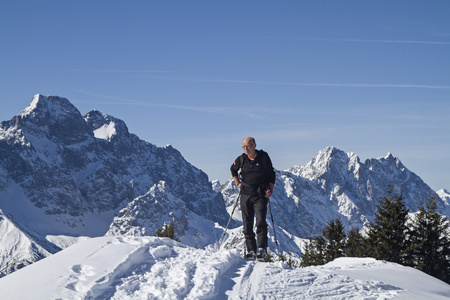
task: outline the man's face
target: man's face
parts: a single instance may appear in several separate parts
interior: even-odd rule
[[[250,155],[248,154],[253,154],[255,150],[256,146],[256,144],[252,143],[252,141],[245,139],[242,143],[242,147],[243,149],[245,154]]]

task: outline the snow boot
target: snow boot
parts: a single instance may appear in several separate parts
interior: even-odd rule
[[[258,255],[257,253],[256,259],[261,262],[265,262],[265,261],[267,254],[267,250],[264,248],[259,248],[258,251]]]
[[[254,251],[250,251],[245,254],[245,259],[250,260],[254,260],[256,259],[256,255]]]

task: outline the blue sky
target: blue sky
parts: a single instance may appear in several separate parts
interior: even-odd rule
[[[0,1],[0,121],[8,120],[27,106],[35,94],[56,95],[68,98],[83,114],[94,108],[125,121],[132,133],[157,146],[174,145],[188,161],[208,174],[211,180],[220,179],[222,183],[229,178],[229,166],[241,152],[242,138],[254,135],[259,148],[269,152],[276,169],[285,170],[295,165],[304,165],[321,149],[331,145],[357,155],[362,159],[384,157],[389,151],[434,189],[450,188],[450,0],[412,1],[89,1],[11,1]]]

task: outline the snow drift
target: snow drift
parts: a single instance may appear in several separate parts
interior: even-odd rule
[[[270,263],[250,262],[242,259],[236,250],[196,249],[166,238],[120,236],[89,239],[72,246],[36,263],[0,279],[0,289],[3,299],[150,299],[351,299],[448,299],[450,295],[450,285],[412,268],[369,258],[340,258],[323,266],[292,269],[282,262]]]

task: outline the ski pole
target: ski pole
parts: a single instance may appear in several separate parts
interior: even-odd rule
[[[268,199],[269,209],[271,217],[272,225],[273,225],[274,237],[277,249],[278,256],[279,255],[280,255],[278,243],[276,235],[275,227],[272,213],[270,200],[267,198]]]
[[[219,250],[221,246],[227,230],[233,215],[238,202],[238,200],[240,196],[240,191],[237,197],[231,214],[229,219],[225,230],[221,238],[221,240],[219,244]]]

